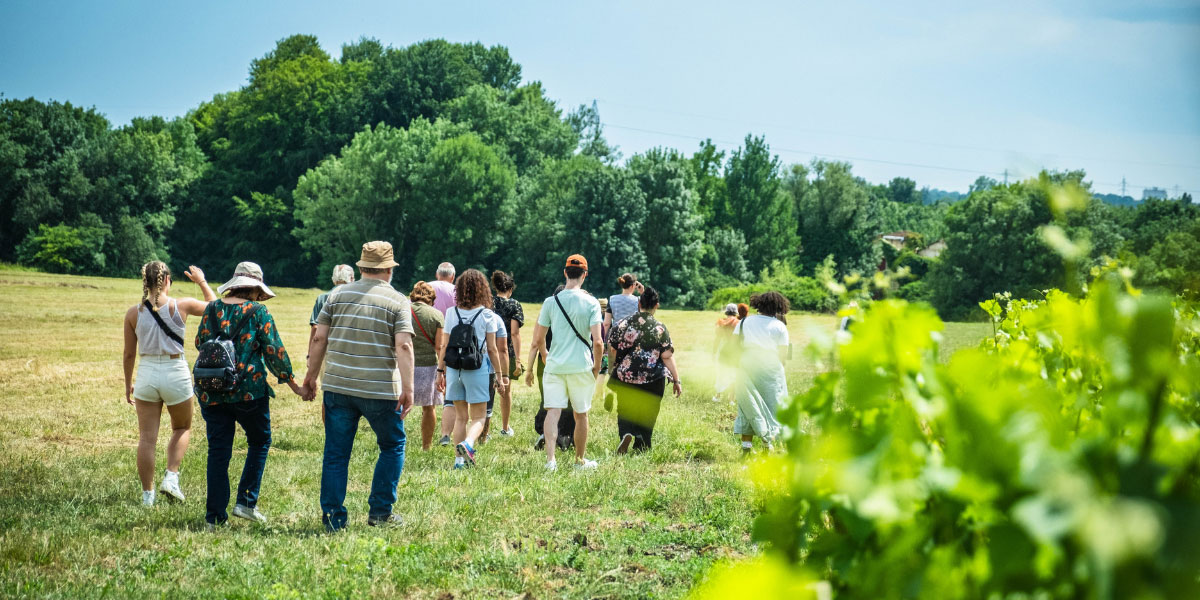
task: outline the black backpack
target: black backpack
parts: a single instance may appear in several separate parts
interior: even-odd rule
[[[445,353],[445,363],[447,367],[462,370],[476,370],[482,368],[483,358],[482,344],[476,344],[474,323],[485,310],[481,308],[469,322],[462,321],[460,311],[455,307],[455,311],[459,321],[450,331],[448,344]]]
[[[196,387],[209,392],[229,392],[234,390],[239,380],[235,345],[233,341],[249,319],[261,305],[253,305],[243,316],[231,330],[228,337],[221,333],[216,323],[216,300],[211,303],[206,311],[209,321],[218,331],[217,337],[201,343],[193,372]]]

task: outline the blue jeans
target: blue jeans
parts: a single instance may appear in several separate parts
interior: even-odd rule
[[[326,391],[323,398],[325,410],[325,440],[320,497],[322,520],[328,530],[335,531],[347,526],[348,514],[344,504],[347,486],[349,460],[360,417],[365,417],[375,434],[379,451],[368,501],[370,517],[384,518],[390,515],[397,498],[397,484],[402,471],[405,454],[406,438],[403,420],[394,400],[367,399]]]
[[[208,442],[206,514],[206,522],[217,524],[227,522],[230,493],[228,468],[231,459],[233,440],[237,424],[241,425],[247,439],[247,454],[238,488],[237,503],[252,508],[256,506],[260,486],[271,440],[269,397],[264,397],[254,401],[201,406],[201,413],[206,423],[206,435]]]

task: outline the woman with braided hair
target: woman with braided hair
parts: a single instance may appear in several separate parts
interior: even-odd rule
[[[179,481],[179,468],[189,443],[193,406],[188,402],[193,396],[191,372],[183,354],[186,315],[199,316],[203,314],[208,302],[216,298],[201,269],[192,265],[184,272],[188,279],[199,285],[205,298],[204,302],[191,298],[172,298],[170,294],[172,281],[170,269],[162,261],[152,261],[142,267],[143,294],[141,303],[133,306],[126,312],[123,325],[124,337],[123,364],[126,402],[135,407],[139,426],[139,440],[137,450],[137,467],[143,490],[142,505],[152,506],[155,499],[154,485],[156,449],[162,410],[165,404],[171,420],[172,433],[167,450],[167,468],[159,490],[178,500],[184,500]],[[136,379],[134,375],[135,361],[138,365]]]

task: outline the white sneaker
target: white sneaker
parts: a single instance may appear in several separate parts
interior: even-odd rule
[[[155,499],[155,493],[152,489],[148,491],[143,491],[142,502],[142,506],[147,507],[153,506]]]
[[[501,429],[499,433],[502,436],[507,437],[511,437],[515,435],[515,432],[511,427],[507,429]]]
[[[594,470],[598,468],[598,464],[596,461],[588,459],[584,459],[583,462],[577,463],[575,467],[578,470]]]
[[[260,523],[267,523],[267,518],[255,508],[247,507],[239,504],[234,507],[232,514],[233,516]]]
[[[548,471],[552,472],[557,470],[557,464],[556,460],[551,460],[546,463],[545,468]]]
[[[185,497],[179,485],[179,474],[168,471],[161,483],[159,491],[176,500],[180,501],[184,501]]]

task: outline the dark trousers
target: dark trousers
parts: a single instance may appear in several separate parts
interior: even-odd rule
[[[206,423],[206,435],[208,443],[206,512],[205,520],[209,523],[217,524],[227,522],[230,493],[228,468],[231,460],[233,440],[237,425],[241,425],[247,439],[247,454],[237,492],[236,503],[252,508],[256,506],[260,486],[271,441],[269,398],[264,397],[254,401],[201,406],[201,414]]]
[[[402,471],[405,456],[406,436],[403,420],[394,400],[368,399],[325,391],[323,402],[326,413],[325,424],[325,440],[320,495],[323,522],[328,530],[339,530],[347,525],[348,513],[344,504],[347,487],[349,462],[360,418],[364,416],[375,434],[379,450],[368,500],[369,516],[383,518],[389,516],[397,499],[397,484]]]
[[[559,438],[564,441],[558,443],[560,447],[574,446],[574,437],[575,421],[574,412],[568,408],[561,411],[558,423]],[[544,406],[544,390],[542,382],[545,370],[545,364],[539,355],[536,367],[539,393],[541,398],[538,411],[535,415],[534,427],[537,434],[544,435],[544,424],[547,412]]]
[[[666,377],[644,384],[629,384],[610,378],[608,386],[616,394],[618,434],[619,439],[630,433],[633,437],[632,451],[646,451],[652,447],[652,436],[665,390]]]

